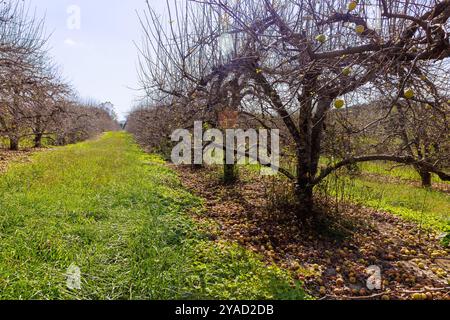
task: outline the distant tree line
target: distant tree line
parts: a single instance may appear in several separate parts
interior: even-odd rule
[[[113,130],[118,127],[114,113],[100,104],[91,102],[84,102],[77,97],[70,85],[64,82],[59,75],[57,68],[53,63],[46,50],[47,39],[43,31],[44,21],[28,14],[28,9],[22,1],[1,1],[0,8],[0,138],[8,139],[10,150],[18,150],[23,139],[31,139],[36,147],[41,147],[44,138],[51,143],[57,145],[62,145],[86,139],[106,130]]]

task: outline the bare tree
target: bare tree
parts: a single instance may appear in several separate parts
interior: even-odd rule
[[[420,79],[431,63],[437,63],[449,57],[448,19],[450,15],[450,1],[401,1],[397,0],[363,1],[350,9],[347,1],[338,0],[316,1],[309,0],[259,1],[246,1],[209,0],[192,2],[175,3],[168,6],[169,20],[167,25],[152,11],[142,19],[147,41],[142,51],[142,79],[148,94],[169,104],[175,101],[188,105],[194,103],[199,107],[196,116],[203,116],[223,103],[223,98],[233,94],[238,95],[236,108],[243,113],[252,114],[270,128],[274,122],[282,121],[294,145],[297,165],[295,172],[281,170],[295,183],[297,196],[305,209],[298,213],[300,218],[312,212],[314,187],[333,172],[347,165],[367,161],[386,160],[413,165],[425,171],[433,172],[444,178],[449,177],[432,163],[396,152],[392,154],[346,154],[340,161],[320,170],[319,161],[322,155],[325,124],[334,109],[361,103],[379,99],[386,92],[380,92],[379,87],[388,88],[392,99],[387,103],[390,107],[381,118],[363,125],[359,130],[367,130],[387,118],[398,103],[413,99],[414,93],[406,86],[412,81],[428,81]],[[436,101],[436,105],[442,105],[444,101]],[[230,88],[230,82],[237,85]]]
[[[30,108],[30,96],[35,86],[40,80],[40,73],[44,59],[45,52],[44,47],[46,39],[43,35],[43,21],[29,15],[23,2],[17,1],[3,1],[0,5],[0,115],[0,132],[4,135],[8,136],[10,140],[10,149],[15,150],[19,149],[19,141],[21,137],[27,134],[27,129],[25,124]]]

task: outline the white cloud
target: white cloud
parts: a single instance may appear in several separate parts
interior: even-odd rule
[[[70,47],[75,47],[79,45],[80,44],[71,38],[66,38],[68,39],[64,40],[64,44]]]

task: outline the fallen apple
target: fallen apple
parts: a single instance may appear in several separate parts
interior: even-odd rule
[[[341,278],[337,278],[336,283],[336,284],[338,287],[342,287],[344,284],[345,283],[343,279]]]
[[[411,298],[414,300],[426,300],[427,298],[426,294],[422,293],[415,293],[411,295]]]

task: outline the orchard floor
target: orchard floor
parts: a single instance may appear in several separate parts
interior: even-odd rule
[[[206,200],[206,214],[196,215],[198,220],[216,221],[217,239],[235,242],[264,257],[266,263],[273,263],[286,270],[290,270],[298,279],[305,283],[307,292],[319,299],[450,299],[450,250],[443,247],[441,240],[442,232],[423,227],[413,222],[407,221],[390,213],[382,212],[359,205],[341,204],[338,213],[322,216],[311,226],[300,226],[287,207],[276,211],[268,200],[268,185],[251,171],[240,174],[245,178],[233,186],[223,185],[220,181],[218,172],[213,169],[193,169],[189,167],[178,167],[178,172],[185,186]],[[381,270],[382,286],[380,290],[369,291],[366,286],[370,273],[369,266],[378,266]],[[327,210],[335,211],[328,206]]]
[[[175,172],[156,156],[146,155],[126,132],[107,133],[94,140],[34,154],[28,162],[10,160],[21,152],[9,155],[7,172],[0,174],[0,299],[31,299],[36,300],[83,299],[106,300],[127,299],[308,299],[299,281],[293,279],[288,271],[262,262],[259,256],[232,242],[215,240],[208,224],[195,221],[189,213],[204,211],[202,200],[183,188]]]
[[[20,163],[29,162],[30,156],[34,153],[39,151],[40,150],[33,149],[17,151],[11,151],[3,149],[0,146],[0,174],[6,172],[10,163]]]

